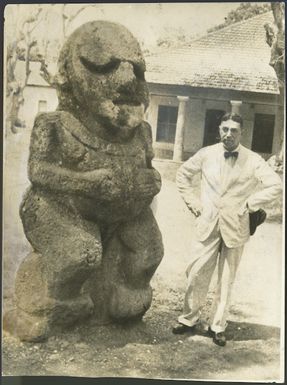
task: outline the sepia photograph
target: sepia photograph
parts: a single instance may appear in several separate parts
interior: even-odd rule
[[[111,378],[232,382],[284,382],[285,344],[285,216],[285,2],[221,2],[132,3],[57,3],[7,4],[4,10],[3,127],[2,376],[7,379],[12,377]]]

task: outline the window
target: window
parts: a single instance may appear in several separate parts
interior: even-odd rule
[[[178,111],[178,107],[160,105],[158,109],[158,115],[157,128],[156,141],[159,142],[174,143],[175,137],[177,119]]]
[[[45,100],[39,100],[38,105],[38,112],[46,112],[47,110],[47,101]]]
[[[272,153],[272,148],[274,132],[275,115],[267,114],[255,114],[255,118],[253,131],[252,146],[252,150],[256,152],[263,153],[268,153],[268,154]]]
[[[203,146],[213,145],[214,144],[218,142],[219,142],[219,127],[221,120],[226,111],[213,109],[208,109],[206,112],[204,133]]]

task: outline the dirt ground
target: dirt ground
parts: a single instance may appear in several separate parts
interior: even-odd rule
[[[151,283],[154,291],[152,306],[141,321],[133,324],[97,326],[91,318],[83,324],[66,330],[60,335],[52,337],[46,342],[34,344],[21,342],[5,332],[3,333],[2,362],[3,376],[45,375],[92,377],[129,377],[173,379],[197,379],[241,381],[279,381],[282,376],[283,357],[280,345],[281,335],[280,331],[283,315],[281,311],[283,262],[282,245],[282,226],[279,222],[265,223],[259,228],[246,246],[242,259],[235,286],[227,333],[228,342],[225,348],[215,346],[206,331],[214,281],[212,283],[206,306],[203,313],[202,322],[195,335],[176,336],[171,333],[171,328],[181,311],[185,284],[185,267],[192,259],[193,219],[178,195],[174,183],[164,179],[162,190],[153,204],[154,212],[162,232],[165,249],[165,256]],[[6,253],[25,253],[27,248],[19,223],[14,224],[6,218]],[[19,181],[16,171],[7,181],[6,187],[9,191],[5,201],[11,211],[22,195],[14,187],[21,182],[24,187],[26,181]],[[7,275],[14,275],[9,269],[12,262],[7,261]]]

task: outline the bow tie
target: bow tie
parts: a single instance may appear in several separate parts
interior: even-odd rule
[[[237,151],[231,152],[226,151],[225,153],[224,151],[224,155],[225,159],[229,159],[227,158],[232,157],[236,159],[237,159],[238,155],[238,152]]]

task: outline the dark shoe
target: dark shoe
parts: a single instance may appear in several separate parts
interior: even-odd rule
[[[225,334],[226,333],[222,332],[217,333],[211,330],[211,328],[209,328],[208,331],[210,336],[212,336],[213,340],[214,343],[219,346],[225,346],[226,344],[226,339]]]
[[[222,346],[222,347],[226,345],[226,338],[224,332],[219,332],[221,333],[214,333],[213,340],[213,342],[217,345]]]
[[[194,325],[191,327],[185,325],[180,323],[179,323],[172,328],[172,333],[175,334],[182,334],[190,332],[195,332],[195,326],[197,325]]]

